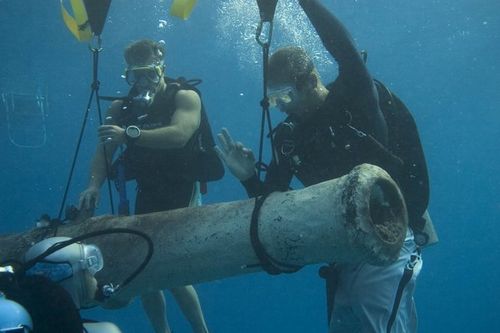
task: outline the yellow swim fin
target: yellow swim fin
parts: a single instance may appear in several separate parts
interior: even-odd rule
[[[190,15],[197,1],[198,0],[173,0],[172,4],[170,8],[170,15],[178,17],[184,20],[186,20]]]
[[[83,0],[71,0],[71,5],[74,16],[71,15],[66,9],[63,4],[63,0],[60,0],[62,16],[65,24],[70,31],[75,37],[79,41],[89,41],[92,37],[92,33],[88,18],[87,12]]]

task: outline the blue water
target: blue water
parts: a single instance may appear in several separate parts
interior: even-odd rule
[[[420,320],[420,332],[500,332],[499,312],[500,202],[499,150],[500,120],[500,2],[496,0],[425,0],[419,1],[357,0],[353,1],[324,1],[348,27],[360,48],[369,51],[368,65],[374,76],[385,82],[411,107],[419,127],[429,166],[432,190],[430,208],[441,242],[424,252],[424,269],[420,275],[416,297]],[[0,108],[0,146],[2,157],[0,176],[0,233],[20,232],[34,226],[35,219],[45,212],[57,215],[90,90],[91,76],[91,55],[86,44],[77,42],[66,29],[60,17],[59,1],[20,0],[0,0],[0,93],[42,94],[48,96],[45,123],[47,141],[42,148],[22,148],[9,135],[6,109]],[[163,39],[167,44],[167,75],[204,79],[201,88],[214,132],[227,126],[236,137],[257,151],[260,113],[261,73],[260,50],[253,37],[258,14],[253,0],[199,1],[188,21],[181,21],[168,16],[170,1],[148,0],[113,1],[104,31],[100,65],[101,95],[125,94],[127,87],[120,76],[125,68],[121,50],[130,42],[139,38]],[[275,277],[259,274],[206,283],[197,287],[211,332],[326,332],[324,290],[315,265],[293,275]],[[314,55],[324,80],[333,80],[337,71],[335,64],[327,57],[294,1],[279,0],[273,48],[289,44],[305,45]],[[68,199],[74,203],[86,185],[89,164],[96,142],[97,114],[93,108],[86,130]],[[135,302],[126,309],[115,311],[92,310],[84,316],[114,321],[126,332],[152,332],[139,304]],[[210,203],[243,199],[245,194],[238,182],[228,174],[222,181],[211,184],[205,202]],[[189,328],[171,297],[167,295],[169,320],[175,332],[190,332]],[[98,214],[109,213],[109,207],[104,201]],[[159,27],[159,20],[167,20],[166,27]]]

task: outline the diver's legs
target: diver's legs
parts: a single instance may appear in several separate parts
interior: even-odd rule
[[[141,298],[143,307],[156,333],[171,333],[171,332],[166,316],[166,304],[164,296],[162,291],[155,291],[142,295]]]
[[[193,286],[189,285],[187,286],[175,287],[170,290],[175,298],[184,315],[191,325],[193,332],[198,333],[208,333],[208,329],[206,325],[205,320],[201,308],[198,296]]]
[[[367,264],[340,264],[337,289],[334,300],[333,312],[330,324],[330,332],[341,333],[378,333],[387,332],[387,328],[396,297],[397,290],[403,276],[403,272],[412,255],[416,254],[416,246],[410,231],[397,261],[387,266],[375,266]],[[392,326],[391,333],[417,333],[417,315],[413,295],[415,291],[416,281],[422,266],[422,260],[417,258],[410,281],[404,287],[395,320]]]

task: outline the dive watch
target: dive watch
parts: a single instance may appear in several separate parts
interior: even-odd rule
[[[133,125],[126,127],[125,133],[126,139],[128,144],[134,144],[139,138],[141,134],[141,132],[140,128],[134,125]]]

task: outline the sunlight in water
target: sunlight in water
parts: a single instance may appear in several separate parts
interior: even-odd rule
[[[255,71],[260,70],[260,66],[254,66],[261,63],[262,50],[255,38],[256,28],[260,20],[258,7],[256,1],[242,0],[225,0],[220,3],[217,12],[216,26],[217,32],[217,40],[221,47],[235,53],[239,61],[240,69],[246,71],[250,70]],[[274,28],[272,40],[271,52],[277,48],[289,45],[301,46],[309,52],[320,72],[332,70],[332,59],[324,48],[318,36],[297,2],[293,1],[278,1],[274,21]]]

